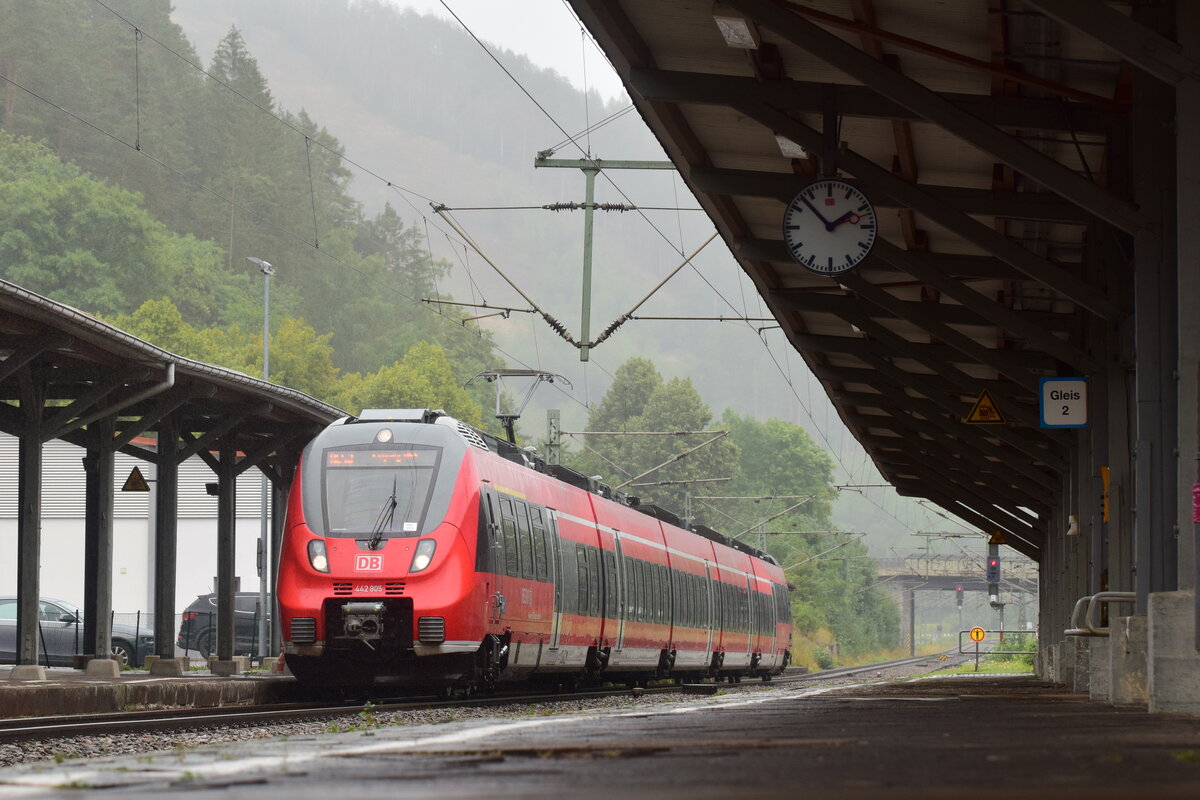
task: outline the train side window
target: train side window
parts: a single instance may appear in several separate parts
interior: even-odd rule
[[[578,602],[577,613],[581,615],[587,615],[589,606],[588,589],[587,556],[584,546],[576,545],[577,574],[578,586]]]
[[[611,551],[605,551],[603,555],[605,567],[605,586],[606,608],[605,616],[609,618],[617,618],[617,590],[616,563],[615,554]]]
[[[647,594],[646,613],[646,622],[657,622],[658,611],[656,577],[655,572],[655,565],[645,561],[644,568],[646,575],[646,590]]]
[[[542,509],[531,506],[529,510],[532,534],[534,577],[540,581],[548,581],[547,550],[546,538],[547,532]]]
[[[515,503],[518,529],[518,545],[520,556],[520,570],[522,578],[533,578],[533,560],[531,535],[528,511],[526,504],[519,501]]]
[[[600,556],[597,548],[587,547],[588,561],[589,585],[589,595],[590,599],[589,614],[597,617],[601,615],[603,599],[600,588]]]
[[[507,575],[515,577],[519,576],[519,557],[518,553],[516,519],[512,499],[501,495],[499,502],[501,517],[501,524],[505,555],[505,570]]]
[[[663,604],[661,594],[661,567],[656,564],[651,564],[650,569],[651,581],[653,589],[653,622],[658,623],[662,623]]]
[[[656,611],[654,607],[654,590],[652,566],[649,562],[642,562],[642,568],[644,580],[644,587],[645,595],[643,609],[644,622],[653,622],[655,618],[654,615]]]
[[[674,614],[677,624],[690,627],[690,613],[689,603],[690,575],[682,571],[676,571],[673,575],[677,589],[677,600],[674,607]]]
[[[670,575],[665,566],[660,565],[654,569],[659,575],[659,606],[660,610],[659,615],[659,621],[665,625],[671,621],[671,592]]]
[[[681,571],[673,571],[672,576],[675,593],[673,608],[674,613],[673,617],[676,625],[690,627],[688,603],[688,595],[690,575]]]
[[[476,571],[482,573],[493,573],[497,572],[496,558],[497,548],[493,539],[491,499],[486,490],[481,490],[478,515],[476,557]]]
[[[646,595],[645,562],[635,559],[633,563],[634,565],[636,592],[637,598],[636,619],[639,621],[645,621]]]
[[[700,579],[694,575],[688,575],[689,605],[689,619],[692,627],[701,627],[700,622],[700,611],[701,607],[700,598]]]

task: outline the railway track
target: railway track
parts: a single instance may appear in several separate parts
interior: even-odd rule
[[[0,720],[0,745],[84,736],[109,736],[126,733],[142,733],[248,727],[324,720],[366,714],[398,713],[435,709],[473,708],[573,701],[627,695],[631,689],[620,688],[551,694],[512,693],[453,700],[419,698],[400,701],[324,703],[300,703],[203,709],[185,708]],[[921,664],[943,667],[951,661],[942,662],[934,655],[775,678],[774,684],[799,684],[816,683]],[[648,694],[684,693],[688,686],[681,684],[649,686],[639,691]],[[728,684],[710,684],[716,689]],[[743,685],[754,686],[757,680]]]

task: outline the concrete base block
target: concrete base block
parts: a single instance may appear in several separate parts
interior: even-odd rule
[[[1038,660],[1038,664],[1039,668],[1037,674],[1040,679],[1047,682],[1053,682],[1054,666],[1054,653],[1053,646],[1049,645],[1043,645],[1039,647]]]
[[[149,667],[149,675],[159,677],[182,677],[188,673],[188,666],[187,659],[181,658],[174,658],[164,659],[150,655],[146,660]],[[150,659],[154,659],[152,663]]]
[[[1200,712],[1200,655],[1194,647],[1195,626],[1194,590],[1150,594],[1147,622],[1147,682],[1150,712]]]
[[[1090,649],[1089,660],[1089,667],[1090,679],[1088,689],[1090,700],[1107,703],[1111,701],[1111,640],[1106,637],[1088,637],[1087,641]]]
[[[116,661],[112,659],[102,658],[94,658],[89,660],[85,669],[85,676],[93,678],[99,678],[114,679],[120,677],[120,664]]]
[[[1048,676],[1048,680],[1053,683],[1065,685],[1069,687],[1073,686],[1074,656],[1074,647],[1071,643],[1059,641],[1050,646],[1051,662]]]
[[[243,674],[246,670],[248,665],[248,659],[245,657],[236,657],[227,661],[214,659],[210,660],[210,670],[214,675],[223,676],[230,676]]]
[[[46,680],[45,668],[40,665],[32,665],[26,664],[14,666],[9,676],[9,680],[18,681],[42,681]]]
[[[1089,693],[1091,676],[1090,651],[1088,637],[1068,637],[1067,646],[1073,653],[1073,660],[1074,666],[1072,680],[1073,691],[1077,693]]]
[[[1110,619],[1110,655],[1111,703],[1147,705],[1149,701],[1147,678],[1147,617],[1139,615]]]

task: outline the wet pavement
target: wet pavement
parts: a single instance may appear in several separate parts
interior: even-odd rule
[[[854,685],[820,689],[774,685],[605,712],[535,714],[504,719],[467,719],[435,725],[374,726],[368,714],[356,730],[126,757],[14,767],[0,773],[0,798],[51,794],[143,796],[187,791],[189,797],[306,798],[353,797],[656,797],[1021,798],[1200,797],[1200,715],[1150,715],[1142,709],[1109,707],[1025,676],[963,676]]]

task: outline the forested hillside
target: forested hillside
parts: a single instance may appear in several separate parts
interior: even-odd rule
[[[422,297],[523,304],[471,254],[442,234],[422,190],[446,192],[462,206],[534,204],[580,198],[583,177],[573,168],[531,178],[533,153],[561,140],[555,125],[533,113],[514,113],[514,96],[527,100],[464,32],[441,20],[404,13],[372,0],[180,0],[177,15],[166,0],[0,0],[0,73],[8,78],[0,93],[0,276],[104,318],[172,351],[261,375],[262,276],[247,257],[265,258],[277,267],[271,281],[271,378],[345,408],[431,406],[494,429],[491,385],[466,383],[478,370],[503,366],[516,348],[530,362],[571,373],[579,388],[539,399],[595,430],[727,428],[732,433],[698,458],[662,471],[658,481],[728,475],[719,494],[811,496],[793,510],[788,500],[708,505],[681,484],[657,486],[647,494],[731,534],[745,522],[781,532],[831,529],[833,463],[800,427],[760,410],[793,407],[780,383],[787,365],[770,367],[754,326],[632,323],[594,354],[594,373],[537,320],[521,314],[469,323],[481,309],[430,306]],[[896,610],[877,592],[863,545],[797,533],[764,539],[802,588],[795,605],[807,647],[838,645],[851,655],[890,643]],[[670,173],[625,179],[597,199],[618,200],[628,190],[662,216],[598,220],[594,320],[603,325],[667,273],[711,228],[704,215],[673,210],[691,205]],[[574,326],[578,305],[579,221],[543,211],[456,212],[528,290]],[[658,313],[758,313],[731,259],[714,251],[696,262],[710,275],[683,272],[654,302]],[[507,68],[571,133],[615,109],[593,97],[585,113],[581,95],[557,74],[500,51]],[[583,470],[625,480],[678,451],[672,444],[589,436],[568,456]],[[660,158],[646,132],[613,126],[595,141],[615,158]],[[522,423],[527,441],[542,427],[536,403]],[[207,42],[198,50],[174,18],[183,17]],[[251,34],[273,55],[270,69],[250,44]],[[342,136],[354,137],[361,147],[347,160]]]
[[[206,66],[169,18],[167,3],[148,0],[128,3],[125,11],[158,40],[150,43],[102,6],[81,0],[63,4],[11,4],[0,35],[7,85],[0,121],[0,221],[0,276],[100,315],[122,315],[136,329],[135,313],[144,302],[170,298],[182,324],[196,329],[221,328],[226,338],[257,330],[261,316],[260,276],[244,257],[268,257],[277,267],[271,306],[277,331],[288,318],[322,336],[334,373],[371,373],[399,361],[420,341],[435,344],[448,354],[460,384],[477,371],[501,363],[486,333],[472,332],[420,305],[419,298],[436,295],[447,264],[431,258],[422,233],[402,220],[389,204],[371,216],[348,190],[349,178],[336,137],[307,115],[280,107],[239,32],[229,31]],[[326,400],[355,401],[349,386],[326,380],[303,386]],[[183,348],[198,357],[220,352],[238,368],[261,371],[261,358],[234,359],[236,349]]]

